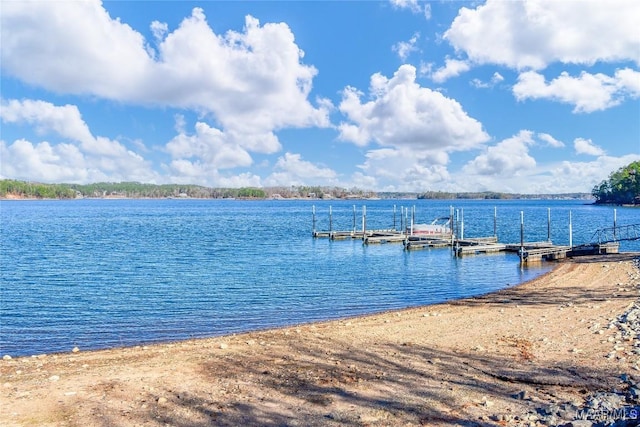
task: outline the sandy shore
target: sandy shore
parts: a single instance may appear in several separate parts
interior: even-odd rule
[[[0,426],[76,426],[318,425],[536,425],[536,421],[528,421],[527,414],[546,404],[579,406],[590,393],[623,387],[620,374],[638,375],[639,358],[611,322],[639,298],[640,274],[629,254],[562,262],[551,272],[521,286],[485,296],[438,305],[336,321],[208,339],[140,347],[8,359],[0,360]]]

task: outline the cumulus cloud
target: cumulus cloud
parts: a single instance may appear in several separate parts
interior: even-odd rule
[[[411,53],[417,50],[416,44],[420,36],[418,32],[412,36],[410,40],[405,42],[399,42],[392,47],[392,50],[397,53],[399,57],[402,61],[406,61],[406,60]]]
[[[481,80],[477,78],[472,79],[471,84],[473,86],[477,88],[491,88],[505,80],[504,79],[504,78],[500,73],[496,72],[492,75],[490,82],[484,82]]]
[[[592,188],[603,180],[608,178],[609,174],[614,171],[635,161],[640,161],[640,155],[636,154],[630,154],[619,157],[614,157],[603,155],[592,161],[588,162],[576,162],[564,161],[550,168],[550,178],[548,184],[548,192],[552,192],[554,181],[564,186],[566,192],[575,191],[586,192],[590,192]]]
[[[347,87],[343,92],[343,97],[338,109],[350,120],[339,125],[340,139],[362,146],[374,142],[383,147],[412,149],[417,152],[435,150],[446,152],[469,149],[480,145],[489,139],[479,122],[466,114],[459,103],[437,92],[416,84],[416,69],[411,65],[402,65],[390,79],[380,74],[374,74],[371,78],[369,92],[370,102],[361,102],[363,94],[353,87]]]
[[[193,109],[213,116],[225,132],[250,135],[257,151],[272,152],[275,147],[273,131],[285,127],[329,126],[328,101],[320,99],[318,107],[313,106],[308,99],[317,70],[301,62],[305,54],[296,44],[290,28],[284,23],[261,25],[257,19],[247,15],[243,32],[230,31],[217,35],[208,24],[201,8],[195,8],[172,33],[166,24],[154,21],[151,26],[155,46],[151,47],[142,35],[118,19],[111,18],[98,0],[81,2],[10,2],[3,6],[2,21],[3,46],[1,56],[3,71],[27,83],[56,92],[75,94],[87,94],[114,100],[145,105],[157,105]]]
[[[492,176],[505,175],[507,176],[520,174],[523,171],[534,169],[536,165],[535,159],[528,154],[529,147],[536,143],[533,138],[533,132],[526,130],[522,130],[516,135],[500,142],[494,146],[487,148],[485,152],[466,164],[463,168],[463,172],[473,175],[488,175]]]
[[[640,66],[640,41],[637,30],[637,18],[640,14],[640,2],[633,0],[614,0],[605,2],[589,0],[578,3],[552,0],[537,0],[515,1],[490,0],[474,9],[463,7],[443,37],[459,52],[464,52],[471,61],[478,64],[499,64],[518,69],[531,68],[537,70],[543,69],[553,62],[591,65],[599,61],[606,62],[633,61]]]
[[[431,76],[432,80],[437,83],[441,83],[447,80],[452,77],[455,77],[469,70],[470,66],[467,61],[460,60],[448,58],[446,58],[445,62],[445,66],[440,68],[434,72]]]
[[[337,184],[337,173],[330,168],[319,166],[303,159],[301,155],[287,152],[283,156],[279,158],[274,166],[274,172],[265,179],[265,185],[270,186],[311,185],[326,185]]]
[[[557,140],[552,136],[550,134],[544,133],[538,133],[537,135],[538,139],[542,140],[543,141],[549,146],[556,148],[561,148],[565,146],[563,142]]]
[[[244,166],[248,166],[252,164],[252,159],[249,153],[242,146],[220,130],[212,127],[202,122],[198,122],[195,126],[195,134],[191,135],[184,133],[180,133],[166,144],[166,150],[176,161],[186,161],[189,159],[193,159],[204,164],[213,169],[226,169]]]
[[[550,99],[574,105],[573,113],[588,113],[607,109],[620,104],[626,97],[635,98],[640,97],[640,72],[629,69],[617,70],[613,78],[602,73],[592,74],[582,72],[579,77],[573,77],[564,72],[558,77],[547,83],[543,75],[534,71],[528,71],[520,74],[518,81],[513,87],[513,92],[518,100],[535,99]]]
[[[605,154],[605,151],[600,147],[596,145],[589,139],[579,138],[574,139],[574,149],[577,154],[584,154],[594,156],[601,156]]]
[[[364,164],[358,166],[364,173],[357,175],[358,181],[362,181],[364,177],[368,177],[375,182],[375,187],[368,188],[379,188],[385,191],[416,191],[417,189],[432,188],[436,186],[441,189],[447,189],[450,185],[450,176],[446,166],[450,157],[444,152],[418,153],[406,148],[397,149],[391,148],[383,148],[367,151]]]
[[[390,0],[390,3],[395,7],[401,9],[407,9],[416,14],[423,14],[428,21],[431,17],[431,7],[429,3],[425,2],[421,3],[417,0]]]
[[[146,182],[156,182],[158,177],[151,169],[150,164],[140,155],[128,149],[120,142],[101,136],[93,136],[76,106],[72,105],[59,106],[39,100],[10,100],[2,102],[0,117],[3,122],[17,125],[26,124],[34,126],[40,133],[63,138],[62,142],[43,141],[35,143],[22,139],[9,143],[2,141],[2,175],[8,177],[40,180],[46,182],[74,182],[138,180]]]

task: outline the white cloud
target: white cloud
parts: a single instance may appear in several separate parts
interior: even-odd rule
[[[455,77],[469,70],[470,66],[467,61],[460,60],[448,58],[446,58],[445,62],[445,66],[440,68],[434,72],[431,76],[432,80],[437,83],[441,83],[447,80],[452,77]]]
[[[195,126],[195,135],[189,135],[180,133],[167,143],[166,149],[174,160],[185,160],[193,158],[214,169],[226,169],[244,166],[249,166],[253,163],[250,154],[228,135],[218,129],[210,127],[206,123],[198,122]]]
[[[415,33],[409,41],[405,42],[399,42],[391,48],[396,52],[401,60],[405,61],[412,52],[417,51],[416,44],[420,37],[419,33]]]
[[[73,182],[138,180],[146,182],[155,182],[158,178],[146,160],[117,141],[99,136],[93,136],[76,106],[72,105],[58,106],[39,100],[3,101],[0,116],[2,122],[18,125],[28,124],[33,126],[41,133],[63,138],[63,142],[55,143],[48,141],[33,143],[24,139],[19,139],[10,144],[2,141],[2,176],[39,180],[46,182]]]
[[[151,26],[156,48],[151,48],[142,35],[118,19],[112,19],[98,0],[81,2],[11,2],[4,4],[1,17],[3,46],[1,53],[3,72],[29,84],[57,92],[72,94],[86,94],[124,102],[185,108],[211,114],[226,132],[252,136],[254,151],[271,152],[279,145],[272,131],[286,127],[329,126],[328,111],[330,104],[327,100],[319,100],[320,107],[313,107],[308,98],[317,69],[301,63],[304,53],[296,44],[290,28],[284,23],[260,25],[257,19],[247,15],[243,32],[229,31],[222,35],[215,34],[208,24],[202,9],[197,8],[171,33],[165,23],[154,21]]]
[[[70,138],[76,141],[89,141],[94,139],[88,127],[82,118],[77,106],[71,105],[57,106],[51,103],[39,100],[3,100],[0,105],[0,117],[4,123],[21,124],[25,123],[35,126],[38,133],[45,134],[53,132],[65,138]]]
[[[418,191],[422,189],[431,188],[447,189],[450,185],[450,176],[446,166],[449,160],[448,156],[445,152],[418,153],[406,148],[397,149],[391,148],[384,148],[367,151],[365,162],[358,166],[364,173],[353,178],[362,181],[364,176],[375,182],[375,187],[368,188],[378,188],[384,191]]]
[[[343,99],[338,109],[350,120],[339,125],[341,139],[363,146],[373,141],[382,147],[405,148],[418,152],[431,151],[436,150],[446,152],[469,149],[480,145],[489,139],[488,135],[484,132],[480,123],[466,114],[458,102],[430,89],[423,87],[416,83],[416,71],[412,65],[402,65],[390,79],[377,73],[371,77],[370,92],[371,101],[362,103],[360,98],[364,95],[354,88],[348,87],[343,91]]]
[[[574,139],[574,148],[577,154],[584,154],[594,156],[601,156],[605,154],[604,150],[596,145],[589,139],[579,138]]]
[[[487,148],[485,152],[466,164],[463,168],[463,172],[473,175],[506,176],[517,175],[525,171],[535,168],[536,162],[534,158],[529,155],[528,151],[529,147],[535,143],[532,131],[522,130],[516,135],[500,142],[494,146]]]
[[[422,6],[418,0],[390,0],[390,3],[395,7],[401,9],[408,9],[415,14],[424,14],[425,19],[428,20],[431,18],[431,5],[425,1]]]
[[[303,160],[300,154],[287,153],[283,156],[279,158],[274,166],[274,172],[265,179],[265,185],[270,186],[310,185],[326,185],[337,184],[337,173],[330,168],[318,166],[308,161]]]
[[[462,8],[444,36],[458,51],[465,53],[472,62],[480,64],[499,64],[518,69],[530,68],[543,70],[550,63],[556,62],[591,65],[599,61],[608,62],[633,61],[640,66],[640,40],[638,36],[637,23],[640,12],[640,3],[635,0],[614,0],[605,2],[596,0],[573,2],[550,0],[507,1],[489,0],[475,9]]]
[[[573,77],[564,72],[558,77],[547,83],[543,75],[534,71],[528,71],[520,74],[517,82],[513,87],[513,92],[518,100],[535,99],[550,99],[574,105],[573,113],[589,113],[610,108],[619,104],[627,97],[636,98],[640,96],[640,72],[628,69],[616,71],[614,78],[600,73],[594,74],[582,72],[579,77]]]
[[[538,139],[539,139],[545,142],[550,146],[556,148],[561,148],[565,146],[563,142],[557,140],[552,136],[550,134],[544,133],[538,133],[537,135]]]
[[[504,80],[504,78],[500,73],[496,72],[495,72],[491,78],[490,82],[484,82],[481,80],[477,78],[472,79],[471,84],[473,86],[477,88],[491,88],[500,83]]]
[[[180,159],[176,159],[171,161],[169,165],[165,165],[166,170],[169,182],[173,183],[202,185],[206,186],[222,188],[253,187],[259,187],[262,185],[260,177],[248,172],[235,175],[223,175],[215,166],[196,160]]]

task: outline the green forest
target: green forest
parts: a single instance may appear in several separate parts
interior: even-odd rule
[[[249,198],[262,199],[268,197],[264,189],[254,188],[231,188],[227,189],[211,188],[194,185],[188,185],[168,184],[164,185],[146,184],[134,182],[108,183],[96,183],[83,185],[75,184],[46,184],[12,180],[0,180],[0,197],[5,198],[12,196],[23,198],[50,199],[97,198],[111,197],[136,198]]]
[[[640,161],[636,161],[615,171],[610,174],[608,179],[604,180],[593,188],[592,195],[596,200],[596,204],[636,205],[640,205]]]

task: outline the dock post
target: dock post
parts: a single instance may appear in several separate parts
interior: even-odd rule
[[[524,214],[522,210],[520,213],[521,220],[520,223],[520,262],[522,266],[524,262]]]
[[[316,218],[315,205],[313,205],[312,208],[312,234],[315,238],[316,236]]]
[[[460,239],[463,240],[464,240],[464,216],[463,209],[461,209],[460,214],[461,212],[460,221]]]
[[[455,250],[454,246],[455,236],[454,232],[453,223],[454,208],[451,204],[450,209],[449,226],[451,233],[451,244],[452,250]]]
[[[494,218],[493,225],[494,237],[496,237],[496,242],[497,240],[497,207],[494,207]]]
[[[572,248],[573,248],[572,237],[572,213],[570,209],[569,214],[569,247]]]
[[[363,205],[362,212],[362,234],[363,234],[362,238],[363,240],[365,239],[366,229],[366,205]]]
[[[550,208],[548,208],[547,225],[547,241],[550,242],[551,242],[551,219]]]
[[[405,223],[404,221],[405,227],[405,233],[407,233],[408,227],[408,208],[405,207],[404,211],[405,213]]]
[[[353,224],[352,228],[354,235],[356,231],[356,205],[353,205]]]
[[[396,230],[396,206],[394,203],[393,208],[393,228],[395,232]]]
[[[332,225],[332,208],[333,207],[329,206],[329,238],[331,239],[333,238]]]
[[[614,208],[613,227],[613,236],[614,240],[617,240],[617,234],[616,230],[617,220],[617,209]]]
[[[411,219],[411,229],[410,233],[413,237],[414,224],[415,218],[415,204],[412,208]]]

